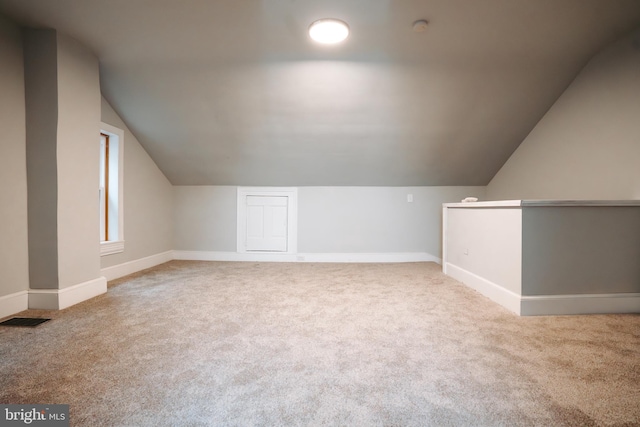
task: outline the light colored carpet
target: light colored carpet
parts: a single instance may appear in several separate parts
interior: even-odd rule
[[[440,266],[432,263],[388,264],[311,264],[204,262],[174,261],[111,283],[107,294],[59,312],[27,311],[20,316],[51,316],[53,320],[34,329],[0,327],[0,403],[70,403],[73,426],[208,426],[227,425],[472,426],[640,425],[640,315],[609,315],[520,318],[441,273]]]

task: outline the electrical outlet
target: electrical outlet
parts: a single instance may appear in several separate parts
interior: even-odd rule
[[[412,203],[413,201],[413,194],[407,194],[407,202]]]

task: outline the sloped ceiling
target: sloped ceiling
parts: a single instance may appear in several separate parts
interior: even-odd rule
[[[640,25],[640,0],[159,0],[0,0],[0,11],[26,26],[55,28],[83,42],[100,58],[102,92],[174,185],[264,185],[275,186],[336,185],[486,185],[585,64],[601,48]],[[352,33],[344,44],[330,47],[315,45],[306,34],[310,22],[331,16],[348,22]],[[412,32],[413,21],[426,18],[430,24],[424,33]]]

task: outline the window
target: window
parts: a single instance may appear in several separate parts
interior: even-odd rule
[[[110,135],[100,132],[100,185],[99,191],[100,197],[100,241],[104,242],[109,240],[108,224],[109,206],[109,141]]]
[[[100,241],[101,255],[108,255],[124,251],[123,196],[123,178],[124,132],[120,129],[103,123],[100,132],[100,179],[99,183],[100,227]]]

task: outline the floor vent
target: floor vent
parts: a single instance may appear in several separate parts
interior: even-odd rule
[[[2,322],[0,322],[0,326],[12,326],[31,327],[35,327],[41,324],[50,320],[46,318],[13,318]]]

